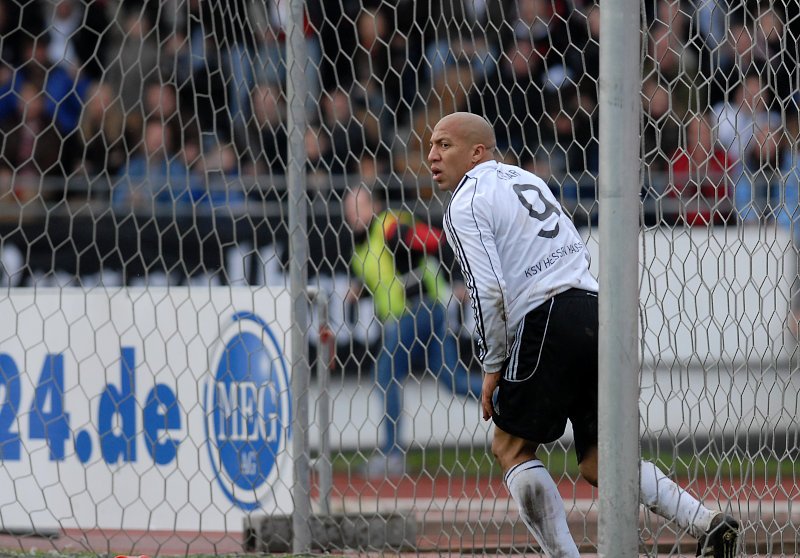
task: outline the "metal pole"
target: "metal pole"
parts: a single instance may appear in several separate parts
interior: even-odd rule
[[[329,329],[328,312],[329,297],[327,292],[321,288],[317,294],[316,302],[319,320],[319,346],[317,364],[319,395],[317,404],[319,433],[320,437],[319,457],[317,461],[317,468],[319,476],[319,501],[320,513],[324,515],[330,515],[330,497],[332,490],[332,466],[330,446],[330,400],[329,395],[330,371],[333,360],[333,332]]]
[[[599,311],[599,555],[603,557],[626,558],[638,557],[639,431],[638,280],[639,197],[640,187],[640,94],[641,72],[640,49],[640,8],[638,0],[605,0],[601,5],[599,98],[599,146],[600,150],[599,197],[600,288]]]
[[[307,93],[304,68],[307,61],[304,33],[304,0],[289,0],[289,14],[286,24],[286,44],[288,165],[287,172],[289,243],[290,259],[289,264],[292,325],[291,332],[292,392],[294,411],[292,422],[294,465],[294,483],[292,489],[294,508],[292,520],[293,536],[292,546],[294,554],[309,553],[311,544],[311,528],[310,459],[308,438],[309,416],[309,384],[310,368],[307,356],[308,313],[307,278],[308,238],[307,232],[306,155],[304,143],[306,128],[305,104]]]

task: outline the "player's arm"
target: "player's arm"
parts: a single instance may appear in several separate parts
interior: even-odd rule
[[[463,194],[454,198],[447,210],[445,218],[445,227],[448,240],[460,265],[465,283],[470,293],[471,303],[475,317],[479,349],[478,357],[485,371],[491,373],[499,372],[507,355],[510,338],[507,323],[506,283],[502,273],[491,221],[491,208],[483,206],[469,196]]]
[[[484,420],[488,420],[493,416],[494,412],[493,398],[495,390],[500,383],[501,375],[499,371],[496,373],[485,373],[483,379],[481,399],[482,415]]]

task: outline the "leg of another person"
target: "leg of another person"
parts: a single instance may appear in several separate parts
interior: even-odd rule
[[[227,57],[229,77],[229,106],[232,129],[235,137],[243,138],[247,120],[250,115],[250,92],[254,83],[253,57],[248,48],[242,45],[232,44],[227,51]]]
[[[430,317],[433,331],[428,344],[428,366],[431,371],[446,387],[459,396],[472,396],[479,400],[482,388],[482,378],[480,374],[471,374],[460,359],[457,340],[454,334],[447,330],[447,319],[446,308],[442,305],[436,304],[432,307]]]
[[[389,320],[384,323],[383,345],[376,363],[376,378],[380,393],[384,401],[384,409],[383,425],[385,433],[385,438],[381,448],[385,455],[401,452],[398,441],[402,408],[402,383],[409,371],[412,350],[415,340],[415,320],[413,315],[407,314],[398,320]]]

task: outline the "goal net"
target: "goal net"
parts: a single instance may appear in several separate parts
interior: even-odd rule
[[[0,0],[0,316],[0,548],[48,548],[144,554],[291,550],[298,494],[310,496],[312,549],[344,552],[383,549],[429,552],[536,553],[537,544],[519,519],[490,451],[492,427],[479,418],[481,371],[465,284],[441,231],[448,197],[431,179],[427,158],[432,127],[443,115],[461,110],[485,116],[496,132],[498,157],[540,175],[578,226],[598,266],[599,83],[600,3],[593,0],[304,1],[298,22],[288,0]],[[641,451],[702,501],[741,518],[746,554],[796,553],[798,426],[798,285],[800,8],[789,0],[644,0],[641,5],[640,413]],[[597,493],[579,476],[569,427],[563,438],[539,451],[564,498],[572,534],[583,551],[597,551]],[[639,527],[642,552],[676,556],[694,549],[689,534],[643,510]],[[292,343],[298,296],[307,300],[308,326],[301,348]],[[303,293],[292,287],[292,257],[302,252]],[[303,200],[305,223],[289,223],[293,199]],[[294,373],[311,373],[307,392],[292,391]],[[310,478],[297,478],[296,459],[311,458]],[[297,455],[291,441],[300,434],[308,438],[307,454]],[[293,182],[292,164],[303,170],[301,183]]]

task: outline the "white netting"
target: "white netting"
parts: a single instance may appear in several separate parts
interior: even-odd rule
[[[288,451],[295,394],[289,394],[292,306],[289,296],[289,176],[288,0],[0,0],[0,307],[0,495],[0,544],[11,547],[43,546],[28,535],[61,533],[53,546],[140,552],[241,551],[242,523],[256,515],[289,516],[296,482],[311,490],[314,509],[362,519],[352,531],[372,534],[368,546],[412,546],[416,551],[518,553],[535,544],[518,518],[489,451],[490,428],[480,420],[475,392],[482,378],[473,352],[472,319],[454,258],[440,239],[445,196],[432,181],[426,160],[432,126],[446,113],[465,109],[485,116],[495,129],[502,158],[540,174],[573,217],[597,259],[599,4],[589,0],[308,0],[301,23],[305,82],[308,284],[328,295],[310,303],[311,447],[320,471],[312,480],[294,478]],[[641,257],[642,450],[710,506],[731,509],[743,520],[747,553],[796,552],[798,415],[796,259],[800,156],[797,152],[800,8],[793,1],[647,1],[643,3]],[[542,453],[565,499],[574,537],[586,549],[596,548],[596,508],[590,486],[578,478],[569,434]],[[383,295],[386,270],[363,256],[371,217],[388,208],[399,232],[386,242],[391,274],[418,289],[398,309]],[[691,550],[686,533],[645,516],[641,540],[647,552]],[[316,528],[311,543],[335,550],[363,546],[358,539]],[[291,537],[277,522],[244,545],[287,544]],[[415,529],[392,539],[397,517],[413,521]],[[315,362],[333,348],[330,382]],[[317,406],[330,397],[330,424]],[[331,478],[323,441],[330,436]]]

